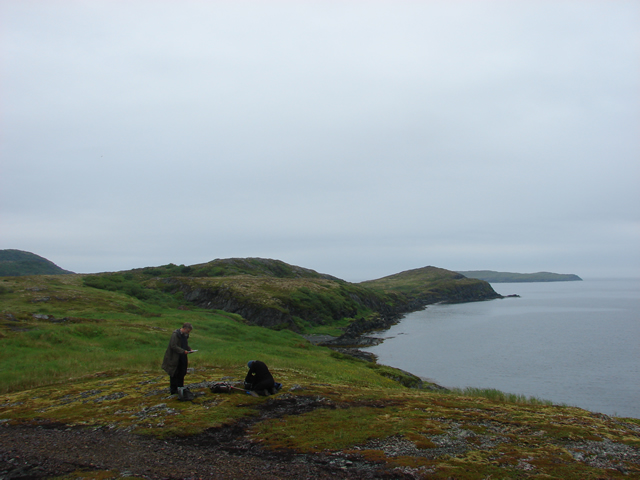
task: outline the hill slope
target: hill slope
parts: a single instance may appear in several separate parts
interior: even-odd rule
[[[287,329],[299,332],[336,335],[341,335],[348,331],[351,337],[373,329],[379,329],[394,323],[404,314],[436,302],[463,302],[500,298],[487,282],[466,278],[454,272],[434,267],[426,267],[358,284],[347,282],[336,277],[305,268],[288,264],[279,260],[256,258],[229,258],[189,266],[172,264],[82,276],[83,286],[125,294],[144,302],[164,306],[188,305],[213,310],[221,310],[240,315],[249,323],[275,329]],[[34,274],[71,273],[34,254],[13,250],[5,250],[2,257],[7,271],[14,275]]]
[[[548,272],[526,273],[517,273],[482,270],[483,271],[463,271],[457,272],[467,277],[479,279],[492,283],[509,283],[532,282],[546,282],[569,281],[583,281],[580,277],[574,274],[560,274]]]
[[[72,274],[73,272],[62,269],[52,262],[42,257],[32,253],[13,249],[0,250],[0,276],[46,275]]]
[[[278,278],[304,278],[323,279],[337,281],[343,281],[338,278],[327,274],[322,274],[310,269],[288,264],[280,260],[257,258],[231,258],[227,259],[218,259],[202,264],[197,264],[184,269],[189,276],[202,277],[215,277],[244,275],[273,277]]]
[[[468,278],[458,273],[432,266],[410,270],[378,279],[359,283],[376,291],[401,293],[411,300],[416,301],[424,305],[439,302],[445,302],[454,303],[487,300],[501,297],[492,288],[487,282],[478,279]]]
[[[402,274],[392,282],[381,280],[356,284],[277,260],[256,258],[240,259],[217,259],[208,263],[189,266],[166,265],[120,272],[86,276],[84,282],[87,286],[114,291],[122,291],[143,300],[162,293],[201,308],[222,310],[240,315],[252,324],[278,329],[288,329],[299,332],[341,334],[336,328],[343,328],[355,321],[368,323],[371,316],[388,324],[398,319],[402,314],[419,309],[430,303],[445,301],[457,302],[482,300],[499,297],[488,283],[463,277],[447,270],[428,267],[413,275]]]

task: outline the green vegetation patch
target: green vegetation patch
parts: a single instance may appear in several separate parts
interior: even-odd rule
[[[131,274],[104,274],[100,275],[89,275],[84,277],[83,281],[85,286],[115,292],[120,292],[140,300],[175,307],[179,305],[179,298],[167,294],[160,290],[148,287],[137,279]]]
[[[261,423],[252,430],[252,435],[255,440],[263,443],[267,448],[276,449],[294,449],[301,452],[314,452],[326,450],[341,450],[367,441],[373,438],[379,438],[393,435],[406,422],[406,418],[398,417],[390,418],[391,413],[374,407],[356,406],[352,407],[322,408],[306,414],[269,420]]]
[[[483,300],[500,297],[487,282],[477,279],[465,278],[462,274],[439,268],[430,266],[403,272],[378,279],[359,283],[374,290],[389,293],[393,292],[402,294],[409,300],[418,300],[425,304],[441,301],[456,302]]]
[[[227,277],[245,275],[260,277],[289,278],[323,278],[340,281],[335,277],[319,273],[313,270],[288,264],[279,260],[256,258],[230,258],[228,259],[217,259],[210,262],[188,266],[171,264],[155,267],[149,267],[131,270],[125,273],[140,274],[150,277]]]
[[[32,253],[13,249],[0,250],[0,276],[48,275],[72,274],[72,272],[62,269],[52,262],[42,257]]]

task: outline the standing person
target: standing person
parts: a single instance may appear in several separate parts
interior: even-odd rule
[[[258,360],[253,360],[248,362],[249,371],[245,379],[245,387],[252,391],[262,395],[268,395],[274,391],[275,383],[274,379],[265,363]]]
[[[187,372],[188,362],[187,356],[192,350],[188,344],[189,334],[193,328],[190,323],[184,323],[182,327],[173,332],[168,346],[164,356],[162,367],[170,376],[170,390],[171,394],[176,394],[179,387],[184,387],[184,378]]]

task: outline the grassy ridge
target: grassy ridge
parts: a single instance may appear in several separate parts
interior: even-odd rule
[[[289,329],[300,332],[340,334],[340,328],[356,317],[365,317],[385,305],[390,296],[377,294],[357,285],[318,277],[306,277],[286,278],[270,276],[237,275],[233,276],[149,276],[148,271],[140,272],[132,271],[85,276],[83,280],[85,286],[114,292],[120,292],[145,302],[171,307],[187,304],[209,309],[219,309],[240,314],[251,323],[276,329]]]
[[[69,274],[73,273],[59,267],[52,262],[44,258],[29,252],[11,249],[0,250],[0,276],[40,275],[50,275]]]
[[[466,278],[458,273],[435,267],[430,266],[403,272],[378,279],[359,283],[376,291],[387,293],[400,293],[408,299],[426,304],[442,301],[453,302],[465,302],[492,299],[500,297],[487,282],[476,279]]]
[[[188,266],[171,264],[160,266],[134,269],[121,273],[151,277],[234,277],[242,275],[247,275],[255,277],[294,278],[326,279],[344,282],[336,277],[326,274],[322,274],[310,269],[288,264],[279,260],[259,258],[229,258],[227,259],[218,259],[205,263]]]
[[[86,286],[125,293],[144,301],[174,305],[176,301],[184,301],[203,308],[218,309],[239,314],[251,323],[276,329],[288,329],[299,332],[339,335],[344,327],[355,321],[364,324],[374,314],[388,319],[438,301],[475,301],[499,297],[489,284],[479,280],[467,279],[456,273],[432,267],[407,272],[375,281],[353,284],[331,276],[288,264],[277,260],[250,258],[217,260],[204,264],[189,266],[168,265],[120,272],[86,276],[84,280]]]

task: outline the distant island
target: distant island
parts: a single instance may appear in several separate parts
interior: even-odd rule
[[[61,268],[52,262],[38,255],[32,253],[14,249],[5,249],[0,251],[0,276],[48,275],[73,274],[74,272],[68,271]]]
[[[501,272],[486,270],[479,270],[475,271],[457,271],[468,278],[480,279],[492,283],[513,283],[536,282],[550,282],[573,281],[582,281],[582,278],[574,274],[561,274],[548,272],[526,273],[521,273]]]

